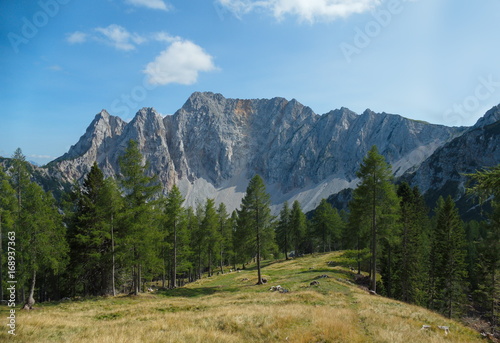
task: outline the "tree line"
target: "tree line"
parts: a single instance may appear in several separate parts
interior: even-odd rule
[[[438,311],[450,317],[459,317],[473,310],[493,322],[498,322],[499,293],[498,276],[500,249],[499,167],[471,174],[470,193],[493,204],[491,212],[485,222],[463,222],[451,197],[439,199],[433,211],[429,211],[419,190],[404,183],[396,185],[392,177],[391,167],[373,146],[361,164],[357,175],[359,182],[347,211],[339,211],[323,199],[313,213],[306,217],[299,202],[284,203],[277,217],[273,216],[270,209],[271,201],[261,177],[256,175],[251,179],[239,209],[229,213],[224,203],[217,205],[213,199],[208,199],[194,207],[183,207],[184,198],[175,184],[164,197],[158,180],[147,173],[148,165],[144,163],[136,141],[131,140],[119,161],[120,173],[113,178],[106,178],[95,162],[81,183],[75,183],[59,202],[30,179],[27,162],[19,149],[14,153],[11,169],[0,171],[0,268],[1,299],[5,299],[9,262],[4,253],[7,248],[6,232],[15,232],[16,248],[16,276],[18,284],[18,301],[30,309],[36,301],[56,300],[65,297],[111,295],[143,292],[153,280],[165,288],[175,288],[206,275],[210,276],[256,263],[258,283],[262,283],[261,261],[265,259],[296,258],[304,254],[342,250],[350,257],[359,282],[364,283],[374,292]]]

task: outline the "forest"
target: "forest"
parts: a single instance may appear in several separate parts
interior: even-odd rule
[[[248,263],[255,263],[258,283],[264,283],[260,270],[262,260],[301,258],[305,254],[343,250],[352,257],[352,270],[358,283],[381,295],[429,308],[450,318],[477,317],[498,328],[500,306],[498,277],[500,262],[500,166],[482,170],[470,175],[467,191],[476,204],[484,208],[485,220],[464,222],[451,197],[440,198],[432,209],[427,207],[419,190],[404,183],[396,184],[392,176],[392,169],[374,145],[362,162],[357,173],[359,182],[347,211],[339,211],[324,199],[314,211],[305,215],[299,202],[284,203],[278,216],[273,216],[270,207],[271,201],[262,178],[257,174],[251,179],[239,209],[229,213],[225,204],[216,205],[214,199],[208,199],[194,207],[183,207],[184,197],[175,185],[163,196],[161,185],[151,176],[135,141],[131,140],[120,160],[120,174],[106,179],[96,162],[81,183],[74,183],[71,191],[66,193],[58,200],[32,180],[25,157],[20,149],[16,150],[9,168],[0,168],[0,300],[8,300],[8,280],[17,281],[16,303],[28,310],[37,302],[53,301],[65,298],[141,293],[153,284],[165,289],[180,287],[203,277],[245,268]]]

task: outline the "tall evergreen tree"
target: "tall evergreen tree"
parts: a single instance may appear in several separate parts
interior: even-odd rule
[[[435,279],[432,292],[435,297],[432,302],[433,308],[439,310],[450,318],[459,315],[463,309],[466,299],[466,265],[465,261],[466,249],[465,234],[461,220],[452,198],[449,195],[445,201],[440,197],[436,210],[436,223],[433,236],[432,236],[434,268],[433,275]]]
[[[425,238],[428,225],[427,211],[422,197],[417,187],[413,189],[406,183],[403,183],[398,187],[397,194],[400,200],[400,244],[396,247],[395,254],[395,264],[397,267],[394,274],[394,297],[408,303],[412,303],[423,304],[425,275],[425,260],[428,256],[428,252],[425,245]]]
[[[339,214],[337,209],[332,207],[330,203],[328,203],[326,199],[322,199],[319,205],[316,209],[313,216],[312,221],[315,236],[319,239],[323,252],[330,251],[335,248],[340,248],[341,233],[342,233],[344,224]]]
[[[16,230],[16,242],[22,242],[24,249],[22,254],[24,263],[31,274],[31,280],[29,294],[24,306],[25,309],[32,309],[35,302],[34,297],[37,276],[39,271],[51,270],[57,274],[62,270],[67,262],[66,258],[68,250],[67,244],[65,238],[65,228],[62,222],[62,217],[59,213],[54,199],[51,194],[45,193],[41,187],[34,183],[29,183],[23,194],[23,206],[21,210],[20,226]]]
[[[252,247],[256,257],[258,278],[257,284],[262,284],[261,265],[261,261],[262,253],[274,244],[274,233],[272,225],[272,218],[270,208],[270,196],[267,192],[263,180],[259,175],[255,175],[250,181],[245,194],[242,200],[241,209],[239,212],[239,226],[243,226],[254,235],[252,240],[245,242],[241,242],[241,244],[247,244]]]
[[[305,242],[307,226],[306,217],[302,210],[299,201],[295,200],[292,205],[290,216],[290,229],[293,247],[294,247],[296,256],[303,254],[306,250]]]
[[[498,326],[500,322],[500,283],[497,278],[500,273],[500,165],[477,172],[469,176],[473,184],[467,191],[479,197],[481,203],[491,200],[492,211],[488,217],[488,221],[484,227],[486,229],[477,247],[478,258],[475,272],[477,276],[477,288],[474,292],[480,306],[485,309],[488,319],[492,322],[494,326]]]
[[[223,275],[224,271],[224,264],[232,254],[232,229],[229,215],[227,211],[226,205],[224,203],[220,203],[217,211],[218,225],[219,247],[220,256],[219,257],[220,267],[220,271]]]
[[[357,174],[360,182],[354,192],[354,200],[350,203],[351,211],[351,215],[356,214],[359,227],[368,225],[370,234],[370,244],[371,258],[370,267],[371,289],[376,292],[376,281],[378,253],[378,242],[381,237],[385,238],[386,242],[391,236],[390,229],[395,220],[394,216],[397,210],[397,197],[392,182],[391,184],[392,175],[391,166],[387,164],[383,156],[379,154],[376,146],[373,146],[364,159]]]
[[[185,236],[182,231],[184,230],[183,223],[183,219],[184,211],[182,207],[184,200],[177,186],[174,184],[166,199],[165,210],[166,218],[167,234],[169,246],[171,249],[171,259],[170,263],[171,267],[170,281],[170,285],[173,289],[177,287],[177,268],[179,263],[178,259],[179,247],[179,243],[184,247],[185,242],[180,242],[179,237],[183,237]],[[167,264],[164,259],[164,264]]]
[[[276,230],[276,238],[278,246],[281,252],[283,252],[287,261],[289,259],[288,252],[292,249],[291,226],[290,228],[291,216],[290,209],[287,201],[285,201],[281,210],[279,219],[278,224]]]
[[[213,272],[213,268],[214,260],[217,256],[216,255],[218,248],[220,237],[219,238],[218,223],[217,212],[215,207],[215,203],[214,199],[207,199],[204,212],[204,217],[202,223],[203,234],[205,235],[206,241],[208,269],[208,276],[212,276]]]
[[[132,292],[137,295],[141,290],[142,274],[153,266],[162,264],[158,254],[155,248],[161,236],[159,232],[159,217],[156,205],[154,201],[158,194],[160,186],[155,177],[147,176],[148,165],[143,163],[143,158],[136,141],[130,140],[124,153],[119,159],[121,175],[119,181],[125,195],[125,208],[122,216],[123,226],[126,230],[122,231],[120,247],[123,253],[123,263],[130,265],[132,278]]]

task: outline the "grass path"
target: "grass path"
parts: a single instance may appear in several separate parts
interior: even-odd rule
[[[267,263],[262,272],[268,280],[268,285],[256,285],[256,272],[251,269],[202,279],[184,287],[158,294],[151,294],[135,297],[123,296],[39,305],[37,310],[30,312],[17,311],[17,336],[13,337],[7,333],[7,326],[3,324],[0,333],[0,342],[69,342],[73,343],[142,342],[215,342],[219,343],[232,342],[319,342],[481,342],[479,334],[457,323],[424,309],[369,294],[348,282],[352,276],[341,253],[327,253],[286,261]],[[449,326],[451,333],[446,336],[443,331],[436,329],[425,331],[420,330],[423,324]],[[269,287],[278,285],[290,289],[289,293],[270,292]],[[7,309],[4,305],[0,309],[6,323]],[[317,279],[320,286],[309,286],[310,282]],[[328,278],[316,278],[328,274]],[[329,261],[335,261],[333,268]]]

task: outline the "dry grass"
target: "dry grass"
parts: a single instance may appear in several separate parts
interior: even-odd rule
[[[327,262],[339,256],[332,253],[270,264],[263,271],[270,281],[268,285],[255,286],[255,271],[251,270],[204,279],[180,289],[163,294],[134,297],[125,296],[43,305],[33,312],[18,311],[16,337],[8,335],[6,326],[2,325],[0,341],[33,342],[68,342],[75,343],[100,342],[213,342],[294,342],[298,343],[325,342],[481,342],[479,335],[471,330],[424,309],[369,294],[339,279],[350,276],[346,268],[327,266]],[[450,326],[451,333],[445,337],[443,330],[420,331],[422,324]],[[278,283],[292,291],[285,294],[268,291],[269,287]],[[310,281],[326,273],[330,278],[320,279],[320,287],[308,287]]]

